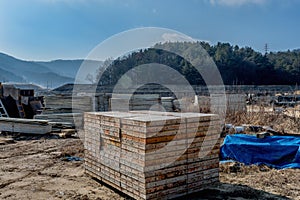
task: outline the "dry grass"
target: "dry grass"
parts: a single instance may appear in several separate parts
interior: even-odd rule
[[[299,119],[296,115],[294,116],[288,115],[284,112],[276,112],[267,108],[263,108],[261,109],[257,109],[254,111],[243,112],[237,113],[231,113],[227,114],[226,121],[226,123],[229,123],[237,125],[248,124],[265,126],[269,126],[273,128],[275,130],[284,134],[285,133],[299,134],[300,132],[300,117]]]
[[[251,165],[247,166],[242,163],[235,162],[230,162],[226,163],[222,163],[220,166],[220,172],[224,173],[225,174],[235,173],[241,175],[250,175],[255,173],[264,172],[272,170],[271,168],[265,165]]]
[[[221,182],[225,183],[236,184],[241,184],[246,185],[252,188],[275,194],[280,195],[293,199],[299,199],[300,189],[299,185],[300,181],[300,169],[292,169],[278,170],[270,168],[264,165],[258,166],[254,165],[246,166],[240,163],[224,163],[220,165],[220,178]]]

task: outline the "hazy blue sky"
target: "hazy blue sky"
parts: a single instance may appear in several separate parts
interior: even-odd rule
[[[265,42],[269,44],[270,50],[274,51],[300,48],[300,0],[294,0],[176,0],[68,0],[0,0],[0,52],[4,52],[19,58],[30,60],[44,60],[76,58],[83,58],[100,42],[113,35],[126,30],[134,28],[151,26],[168,28],[176,30],[197,39],[209,41],[213,44],[219,41],[244,46],[250,46],[257,50],[263,51]]]

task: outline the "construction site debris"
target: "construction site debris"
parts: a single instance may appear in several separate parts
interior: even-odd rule
[[[265,137],[272,135],[268,132],[260,132],[262,133],[258,133],[256,134],[257,138],[264,139],[262,138],[267,138]]]
[[[68,162],[73,161],[81,161],[85,160],[81,158],[76,156],[68,156],[61,159],[64,161],[70,161]]]
[[[245,129],[245,127],[243,126],[236,126],[234,127],[235,133],[244,133]]]
[[[59,136],[62,138],[67,138],[73,136],[76,132],[76,130],[74,129],[64,129],[60,131],[62,132],[58,134],[60,135]]]
[[[0,141],[0,145],[4,145],[8,144],[15,143],[14,139],[12,138],[2,138],[1,136]]]

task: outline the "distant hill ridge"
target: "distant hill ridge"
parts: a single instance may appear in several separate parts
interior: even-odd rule
[[[201,57],[202,48],[199,48],[199,43],[206,51],[216,64],[221,74],[224,84],[229,85],[235,84],[242,85],[300,85],[300,49],[277,52],[272,52],[265,54],[256,51],[249,47],[244,47],[234,46],[228,43],[218,43],[214,45],[204,42],[190,43],[178,43],[170,43],[156,44],[153,48],[145,49],[115,60],[102,75],[100,83],[104,85],[108,85],[117,82],[121,76],[133,67],[151,62],[164,64],[168,66],[171,66],[179,72],[183,74],[192,85],[199,85],[204,84],[202,78],[189,63],[185,62],[180,58],[172,56],[166,52],[162,52],[158,49],[178,49],[182,51],[182,55],[196,59]],[[55,88],[67,83],[74,83],[75,77],[84,59],[68,60],[55,60],[47,62],[37,61],[24,61],[2,53],[0,53],[0,82],[15,82],[34,83],[46,87]],[[80,81],[76,83],[91,83],[97,76],[92,69],[97,69],[105,64],[101,61],[95,61],[89,60],[85,62],[85,68],[79,72]],[[114,72],[113,77],[110,71]]]
[[[35,61],[25,61],[0,52],[0,82],[11,82],[34,83],[46,87],[50,87],[54,88],[62,85],[66,83],[73,83],[75,79],[77,72],[81,65],[84,60],[83,59],[73,60],[55,60],[47,62]],[[94,65],[100,65],[103,63],[100,61],[86,61]]]

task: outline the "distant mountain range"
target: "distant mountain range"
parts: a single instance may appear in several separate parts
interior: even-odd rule
[[[271,52],[264,55],[258,52],[249,47],[243,47],[233,46],[228,43],[219,43],[215,45],[211,45],[205,42],[201,42],[202,47],[207,51],[216,64],[221,74],[224,83],[228,85],[234,84],[259,85],[291,85],[300,84],[300,49],[290,51],[276,52]],[[0,53],[0,82],[32,83],[49,88],[56,88],[67,83],[74,83],[76,77],[76,83],[91,83],[95,81],[97,69],[103,66],[103,61],[83,60],[56,60],[47,62],[27,61],[21,60],[5,54]],[[149,62],[160,63],[163,61],[165,65],[172,66],[186,77],[193,85],[202,84],[202,79],[198,74],[193,67],[175,59],[170,59],[168,55],[160,52],[156,49],[178,49],[183,50],[182,54],[190,58],[194,56],[197,60],[202,51],[197,43],[166,43],[164,44],[157,44],[154,49],[148,49],[141,52],[134,52],[128,57],[118,60],[111,65],[109,70],[102,74],[101,79],[101,84],[109,84],[116,83],[123,74],[134,66]],[[84,68],[80,68],[83,61],[84,61]],[[111,71],[115,72],[112,77]]]
[[[73,83],[75,79],[77,72],[81,65],[83,61],[82,59],[76,60],[57,60],[46,62],[26,61],[18,59],[3,53],[0,53],[0,82],[11,82],[32,83],[40,85],[44,87],[48,87],[53,88],[57,87],[66,83]],[[96,67],[102,66],[103,61],[86,61],[89,65],[98,66]]]

